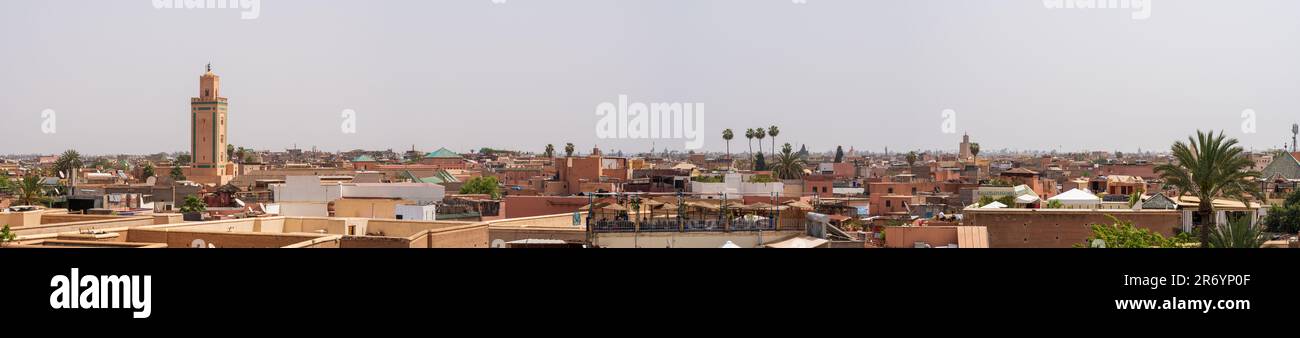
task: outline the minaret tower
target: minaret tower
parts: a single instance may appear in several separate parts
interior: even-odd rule
[[[191,126],[193,163],[190,176],[190,180],[203,184],[222,185],[230,181],[233,171],[226,151],[227,143],[227,98],[220,96],[220,77],[213,73],[209,63],[205,73],[200,76],[199,97],[191,98]]]

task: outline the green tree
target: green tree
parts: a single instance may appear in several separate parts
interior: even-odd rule
[[[407,152],[405,156],[408,163],[416,163],[422,161],[424,157],[425,153],[417,151],[412,150]]]
[[[235,157],[236,150],[237,150],[235,146],[232,144],[227,144],[226,147],[226,157],[227,159],[231,159]]]
[[[1252,179],[1262,175],[1250,169],[1254,164],[1238,145],[1237,139],[1226,139],[1224,133],[1204,132],[1198,131],[1195,137],[1189,137],[1187,143],[1178,140],[1172,147],[1172,154],[1177,162],[1158,165],[1155,170],[1168,185],[1177,189],[1182,196],[1194,196],[1199,198],[1198,212],[1203,223],[1212,223],[1214,218],[1212,204],[1216,198],[1237,199],[1249,205],[1248,196],[1260,196],[1258,186]],[[1201,225],[1199,231],[1202,247],[1209,247],[1211,238],[1209,226]]]
[[[565,150],[566,156],[567,157],[572,157],[574,153],[575,149],[575,147],[573,143],[567,143],[564,150]]]
[[[12,188],[15,192],[17,201],[21,205],[37,205],[44,204],[47,200],[45,187],[40,177],[36,175],[27,175],[14,184]]]
[[[10,226],[7,224],[0,228],[0,246],[4,246],[2,244],[14,241],[17,237],[16,233],[12,232]]]
[[[488,176],[483,177],[475,177],[464,183],[459,191],[462,194],[483,194],[491,196],[494,199],[498,199],[501,195],[499,183],[496,177]]]
[[[976,157],[977,157],[980,152],[980,144],[978,143],[971,143],[969,147],[970,147],[971,154]]]
[[[193,162],[193,156],[187,153],[182,153],[176,157],[175,165],[178,166],[188,165]]]
[[[1266,234],[1262,225],[1252,225],[1248,217],[1231,217],[1227,225],[1217,225],[1211,227],[1209,244],[1208,248],[1260,248],[1267,240]]]
[[[907,162],[909,167],[913,167],[918,159],[918,154],[914,151],[910,151],[906,156],[906,162]]]
[[[792,151],[792,147],[789,143],[785,143],[782,149],[781,153],[777,154],[771,167],[777,177],[781,179],[798,179],[803,177],[803,173],[805,161]]]
[[[72,170],[83,167],[84,165],[82,157],[76,150],[69,149],[62,153],[56,160],[54,166],[55,171],[67,175],[70,177],[74,174]]]
[[[101,170],[113,167],[112,164],[107,157],[100,157],[95,159],[92,163],[91,167],[97,169]]]
[[[1288,195],[1282,204],[1272,206],[1264,220],[1264,223],[1267,227],[1268,231],[1274,232],[1295,234],[1300,231],[1300,191],[1296,191]]]
[[[182,170],[180,166],[173,166],[170,171],[170,177],[175,181],[183,181],[187,179]]]
[[[765,160],[763,153],[761,151],[755,155],[755,165],[754,170],[760,171],[764,171],[769,170]]]
[[[776,157],[776,146],[775,148],[776,137],[779,135],[780,131],[779,127],[775,125],[771,125],[767,131],[767,135],[771,137],[773,156]]]
[[[729,129],[724,129],[723,133],[722,131],[722,136],[726,143],[726,148],[727,158],[730,158],[730,152],[729,147],[730,141],[734,138],[734,134],[732,130],[728,128]]]
[[[1004,195],[1006,196],[999,197],[997,200],[998,202],[1003,204],[1009,207],[1013,207],[1016,205],[1015,198],[1014,196],[1008,195]]]
[[[1085,243],[1077,244],[1076,247],[1090,247],[1095,240],[1101,240],[1107,248],[1178,248],[1191,239],[1184,236],[1169,238],[1165,237],[1148,229],[1137,228],[1131,221],[1122,221],[1110,215],[1106,215],[1112,220],[1112,224],[1108,225],[1095,224],[1091,225],[1092,235]]]
[[[550,158],[554,158],[555,148],[553,144],[547,144],[545,148],[544,155],[545,157]]]
[[[844,155],[844,153],[842,147],[837,145],[834,161],[836,163],[843,163]]]
[[[151,164],[145,164],[142,169],[142,178],[147,178],[155,176],[155,167]]]
[[[1064,207],[1062,202],[1059,200],[1049,200],[1045,207],[1045,208],[1050,209],[1060,209]]]
[[[180,207],[180,211],[183,213],[200,213],[206,211],[206,204],[200,199],[194,195],[190,195],[185,198],[183,203]]]

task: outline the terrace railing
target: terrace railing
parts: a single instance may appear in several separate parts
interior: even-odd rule
[[[778,227],[770,220],[760,220],[754,221],[734,220],[729,223],[723,221],[707,219],[688,220],[664,219],[656,219],[654,220],[643,220],[639,225],[639,230],[636,222],[619,220],[596,220],[591,225],[591,231],[598,233],[654,232],[721,232],[726,231],[736,232],[775,231]]]

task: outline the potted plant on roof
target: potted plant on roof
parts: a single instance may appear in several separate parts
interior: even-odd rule
[[[0,230],[0,246],[4,246],[5,243],[15,241],[17,237],[16,233],[12,232],[10,226],[6,224]]]
[[[196,196],[192,195],[186,197],[184,202],[180,208],[184,221],[203,221],[203,214],[206,210],[206,204]]]

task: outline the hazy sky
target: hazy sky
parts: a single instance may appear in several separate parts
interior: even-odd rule
[[[321,150],[447,148],[460,151],[486,146],[541,151],[546,143],[574,142],[583,152],[598,144],[605,150],[647,151],[649,140],[598,140],[596,106],[627,94],[632,102],[704,103],[706,150],[723,151],[722,128],[734,128],[739,136],[730,143],[733,153],[747,150],[742,129],[777,124],[783,130],[777,140],[819,151],[842,145],[862,150],[955,149],[963,131],[987,149],[1161,150],[1198,129],[1224,130],[1254,148],[1276,147],[1290,138],[1290,125],[1300,120],[1300,0],[1153,0],[1150,19],[1132,20],[1133,9],[1046,9],[1042,0],[807,0],[803,5],[787,0],[513,0],[381,1],[261,0],[259,18],[242,21],[239,9],[156,9],[151,0],[5,1],[0,19],[0,153],[60,152],[71,147],[90,154],[178,151],[189,149],[189,98],[197,95],[198,78],[209,61],[223,80],[223,94],[230,99],[229,136],[233,144],[261,149],[318,146]],[[357,111],[357,133],[344,135],[340,128],[343,109]],[[958,134],[941,134],[943,109],[956,110]],[[1242,133],[1244,109],[1256,110],[1258,133]],[[43,109],[56,111],[56,134],[42,133]],[[684,140],[658,140],[658,148],[683,149]]]

